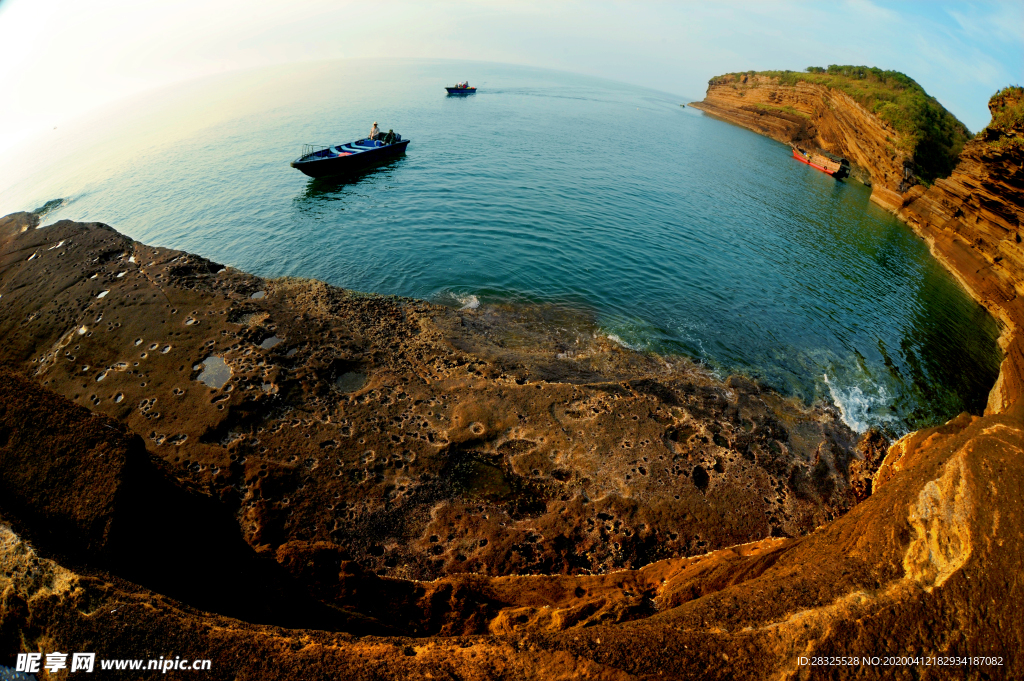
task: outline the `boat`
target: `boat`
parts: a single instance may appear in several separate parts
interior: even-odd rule
[[[460,83],[455,86],[444,86],[449,95],[455,94],[474,94],[478,88],[469,86],[468,82]]]
[[[403,140],[401,136],[390,132],[379,139],[366,138],[343,144],[328,146],[304,144],[300,157],[290,163],[291,167],[296,168],[308,176],[315,178],[342,175],[360,170],[389,161],[405,153],[410,140]]]
[[[793,152],[793,157],[800,161],[809,165],[837,179],[841,179],[850,176],[850,165],[847,159],[836,156],[821,150],[814,152],[809,152],[795,145],[791,145]]]

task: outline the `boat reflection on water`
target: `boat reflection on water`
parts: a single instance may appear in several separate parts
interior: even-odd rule
[[[383,163],[349,173],[344,175],[309,179],[304,190],[298,199],[324,199],[341,198],[337,196],[345,191],[346,187],[359,184],[377,176],[390,177],[405,161],[405,157],[397,157]]]

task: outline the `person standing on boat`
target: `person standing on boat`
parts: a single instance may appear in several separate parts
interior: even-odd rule
[[[370,140],[376,140],[380,133],[377,122],[374,122],[369,136]]]

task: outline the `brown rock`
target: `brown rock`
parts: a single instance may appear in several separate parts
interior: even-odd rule
[[[1024,125],[1019,120],[1009,127],[990,126],[965,146],[958,165],[949,178],[938,180],[927,191],[910,193],[898,214],[928,243],[932,252],[958,279],[961,283],[1004,327],[999,341],[1005,356],[998,380],[990,395],[986,413],[1002,413],[1018,401],[1024,389],[1024,352],[1019,330],[1024,319],[1021,296],[1024,291],[1024,248],[1021,234],[1024,215]],[[1020,89],[1009,88],[989,103],[995,117],[1008,107],[1020,107]]]
[[[274,554],[283,544],[334,544],[369,571],[383,576],[422,579],[457,573],[505,574],[598,572],[636,567],[667,557],[693,555],[757,538],[801,535],[847,510],[856,501],[846,475],[855,437],[832,410],[810,409],[739,378],[725,384],[681,358],[660,358],[627,351],[597,334],[594,322],[561,309],[488,307],[459,312],[417,301],[357,294],[307,280],[262,280],[182,252],[143,246],[100,224],[61,223],[35,230],[32,216],[20,215],[0,224],[0,355],[45,387],[140,433],[151,450],[194,488],[227,504],[251,547]]]
[[[887,452],[890,444],[888,438],[876,429],[871,429],[858,440],[856,451],[857,456],[850,464],[850,481],[858,503],[872,494],[872,480]]]
[[[324,585],[335,563],[347,591],[369,590],[363,605],[406,627],[404,636],[367,636],[375,620],[351,614],[335,632],[257,624],[194,608],[89,566],[67,569],[41,544],[32,547],[6,524],[0,524],[0,640],[18,650],[94,651],[100,659],[154,659],[166,653],[211,661],[210,679],[349,678],[799,678],[815,675],[800,659],[820,656],[875,657],[880,661],[829,667],[830,676],[952,678],[967,668],[996,679],[1021,665],[1021,623],[1017,602],[1024,588],[1019,566],[1024,542],[1018,530],[1024,515],[1024,430],[1019,406],[1004,414],[961,420],[925,433],[901,455],[898,472],[849,513],[804,538],[772,539],[603,575],[504,576],[456,575],[429,584],[377,578],[342,560],[334,547],[321,544],[281,547],[278,557],[312,583]],[[3,395],[8,414],[33,407],[40,390],[26,382]],[[49,406],[69,428],[97,419],[58,397]],[[996,659],[939,667],[930,657],[986,656]],[[887,656],[924,656],[920,664],[893,666],[882,661]],[[224,586],[216,553],[203,552],[215,579]],[[254,601],[266,598],[271,581],[249,591]],[[91,497],[70,492],[86,508]],[[112,431],[112,448],[125,435]],[[472,624],[471,633],[451,625]],[[44,445],[37,456],[50,456]]]

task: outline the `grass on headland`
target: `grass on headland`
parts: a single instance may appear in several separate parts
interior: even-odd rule
[[[1019,125],[1024,124],[1024,88],[1015,85],[1004,88],[994,94],[990,100],[989,105],[994,114],[988,128],[1008,128]]]
[[[977,137],[987,141],[988,146],[995,149],[1004,149],[1008,147],[1024,147],[1024,138],[1018,133],[1004,134],[1010,129],[1024,127],[1024,88],[1015,85],[1006,87],[998,91],[990,98],[989,107],[992,114],[992,120],[986,128],[978,133]]]
[[[948,176],[956,165],[959,153],[971,135],[969,130],[910,77],[900,72],[883,70],[874,67],[830,65],[826,68],[809,66],[806,72],[784,71],[772,71],[733,73],[711,79],[709,85],[734,83],[744,75],[774,77],[782,85],[795,85],[800,81],[817,84],[842,92],[892,126],[900,135],[898,149],[914,159],[917,176],[928,183],[937,178]]]

